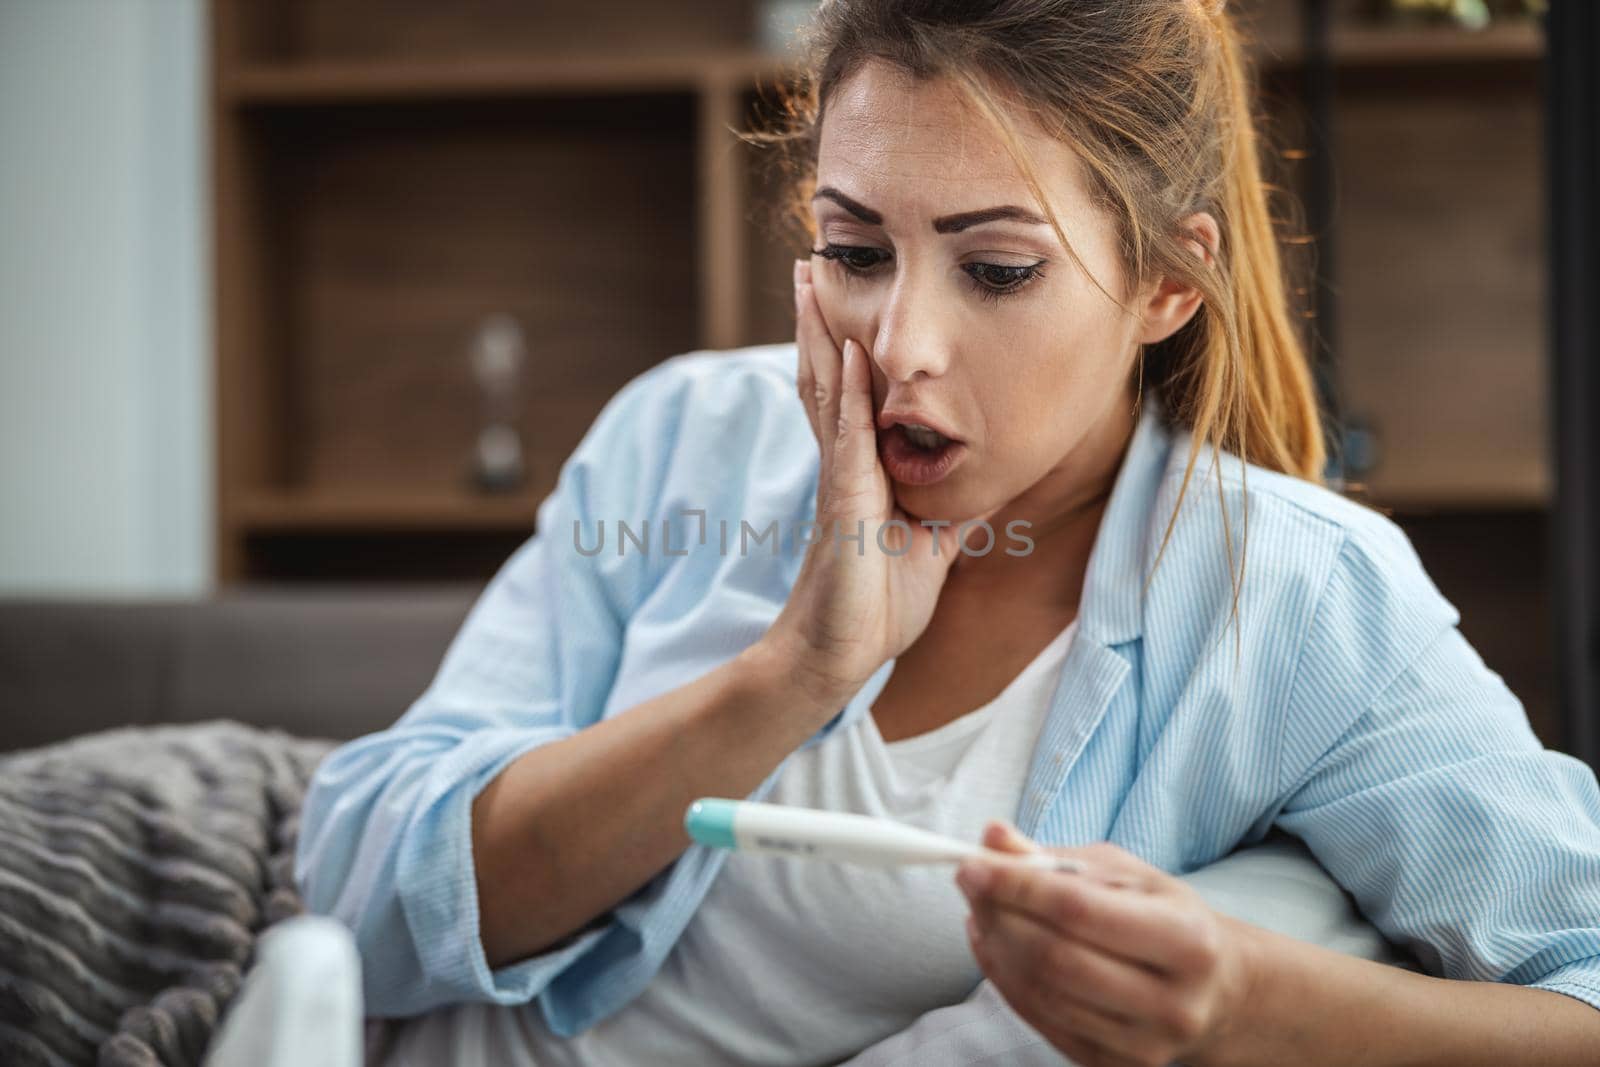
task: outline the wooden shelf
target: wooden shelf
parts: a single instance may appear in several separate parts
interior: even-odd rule
[[[430,494],[376,493],[368,491],[344,493],[322,490],[261,492],[243,496],[234,505],[236,522],[250,534],[307,531],[325,532],[379,530],[491,532],[534,530],[538,506],[553,487],[547,485],[502,496],[441,493]]]
[[[1551,497],[1548,487],[1531,480],[1524,485],[1457,485],[1422,483],[1391,485],[1383,484],[1371,485],[1361,499],[1379,508],[1405,514],[1449,514],[1469,512],[1512,512],[1539,511],[1550,507]]]
[[[1474,63],[1537,60],[1544,52],[1544,32],[1536,22],[1500,23],[1479,31],[1446,28],[1393,30],[1377,29],[1341,30],[1333,35],[1333,52],[1339,62],[1350,64],[1392,64],[1399,65],[1444,62]]]
[[[587,56],[567,55],[505,59],[430,61],[323,61],[299,64],[256,64],[230,72],[220,89],[235,105],[248,107],[372,103],[393,100],[437,100],[462,98],[556,96],[578,94],[691,93],[770,82],[784,77],[790,68],[785,58],[756,52],[731,51],[693,55]]]
[[[1545,48],[1542,26],[1531,20],[1524,22],[1500,22],[1478,31],[1446,27],[1336,27],[1331,34],[1330,47],[1334,64],[1344,67],[1405,67],[1430,65],[1533,61],[1542,57]],[[1259,43],[1258,60],[1265,68],[1296,68],[1305,61],[1303,40],[1276,32]]]

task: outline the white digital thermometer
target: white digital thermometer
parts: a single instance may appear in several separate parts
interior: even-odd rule
[[[1047,853],[1010,853],[989,849],[890,820],[861,815],[722,798],[705,797],[691,803],[683,821],[688,834],[699,843],[720,848],[876,866],[955,863],[974,856],[985,855],[1058,871],[1081,872],[1084,868],[1077,861]]]

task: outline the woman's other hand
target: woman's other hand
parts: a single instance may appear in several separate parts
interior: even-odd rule
[[[926,526],[899,508],[879,456],[869,354],[854,338],[836,346],[813,293],[809,261],[795,261],[796,338],[798,353],[797,388],[821,452],[816,511],[817,528],[787,603],[768,635],[826,703],[847,699],[887,660],[900,655],[928,626],[943,583],[960,548],[953,525]]]
[[[1246,926],[1214,912],[1191,887],[1112,845],[1101,844],[1069,849],[1041,849],[1009,824],[991,821],[985,832],[984,845],[1005,852],[1046,851],[1080,861],[1084,873],[1053,872],[989,858],[964,861],[956,877],[973,910],[967,925],[969,942],[980,967],[1016,1012],[1052,1044],[1084,1067],[1202,1063],[1207,1050],[1222,1041],[1249,994],[1254,963]]]

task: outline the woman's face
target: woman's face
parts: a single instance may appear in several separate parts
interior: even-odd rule
[[[855,338],[871,353],[874,411],[918,412],[966,446],[956,468],[932,485],[893,480],[897,502],[912,516],[960,521],[1006,505],[1045,479],[1062,498],[1105,475],[1105,463],[1117,459],[1131,421],[1130,371],[1147,324],[1121,310],[1079,269],[1055,235],[997,134],[943,81],[917,81],[889,63],[873,60],[840,85],[827,104],[820,140],[816,196],[812,205],[819,247],[844,258],[811,257],[816,301],[836,344]],[[1114,221],[1092,206],[1075,152],[1032,127],[1026,142],[1056,215],[1085,265],[1110,293],[1124,295]],[[1021,217],[984,217],[995,208],[1021,209]],[[884,429],[880,420],[880,451],[893,447]]]

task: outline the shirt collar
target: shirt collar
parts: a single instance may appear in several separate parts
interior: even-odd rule
[[[1147,385],[1141,404],[1141,411],[1101,521],[1087,567],[1079,612],[1079,631],[1109,645],[1134,640],[1142,634],[1143,588],[1149,550],[1146,534],[1147,521],[1162,482],[1173,436],[1162,420],[1160,396]]]

